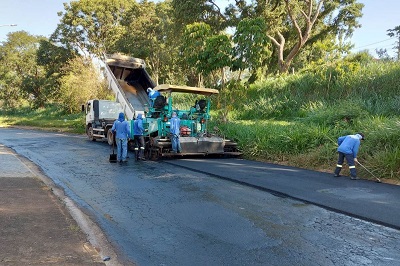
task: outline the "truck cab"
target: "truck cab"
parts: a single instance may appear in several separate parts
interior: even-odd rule
[[[86,116],[86,133],[90,141],[95,141],[98,139],[108,138],[106,139],[111,146],[113,142],[113,137],[110,130],[115,120],[118,119],[119,112],[123,112],[123,108],[121,104],[117,102],[113,101],[105,100],[90,100],[83,106]]]

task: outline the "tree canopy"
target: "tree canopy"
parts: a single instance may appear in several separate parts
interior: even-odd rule
[[[45,75],[45,71],[43,67],[36,64],[36,53],[39,48],[40,42],[45,37],[31,35],[25,31],[19,31],[8,34],[8,38],[0,48],[0,63],[1,61],[0,75],[2,82],[0,93],[6,107],[16,107],[22,99],[29,100],[33,105],[42,106],[46,100],[46,94],[42,93],[46,82]]]
[[[125,29],[122,25],[125,12],[131,9],[136,1],[122,0],[115,0],[111,1],[105,0],[81,0],[77,1],[72,1],[68,3],[64,3],[64,7],[65,11],[59,13],[61,20],[51,38],[51,40],[62,44],[67,48],[71,47],[74,49],[87,56],[91,54],[101,57],[110,49],[114,46],[116,42],[122,35]]]
[[[150,73],[156,82],[218,87],[225,82],[227,74],[237,71],[239,80],[246,76],[250,83],[261,77],[278,73],[286,73],[293,67],[302,68],[323,63],[325,58],[338,58],[350,50],[351,45],[345,42],[359,25],[358,20],[362,15],[363,5],[356,0],[255,0],[251,1],[236,0],[223,9],[213,0],[168,0],[155,2],[147,0],[79,0],[64,3],[64,10],[59,13],[60,21],[49,40],[42,37],[19,33],[12,36],[0,47],[2,62],[6,62],[0,68],[0,81],[2,98],[7,99],[6,104],[13,105],[13,97],[22,97],[39,106],[49,99],[53,100],[60,96],[60,88],[65,85],[64,76],[68,76],[71,70],[71,61],[83,56],[82,62],[94,57],[102,58],[105,54],[119,52],[145,60]],[[396,28],[388,32],[393,35],[399,34]],[[23,43],[24,48],[18,48],[19,43]],[[245,71],[251,75],[241,75]]]
[[[397,56],[397,60],[400,60],[400,25],[398,26],[397,26],[392,29],[388,29],[387,31],[388,33],[386,34],[390,37],[395,37],[397,38],[395,44],[396,45],[392,48],[396,49]]]

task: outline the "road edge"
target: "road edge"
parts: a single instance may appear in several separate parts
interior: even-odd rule
[[[89,242],[99,254],[107,266],[122,266],[127,265],[126,262],[121,262],[113,246],[111,245],[106,236],[98,225],[93,221],[76,205],[74,201],[65,194],[64,190],[55,184],[52,179],[45,174],[42,169],[27,158],[19,154],[13,149],[4,145],[8,149],[14,153],[16,158],[28,168],[34,176],[34,178],[37,178],[50,188],[52,192],[64,205],[74,220],[75,220],[79,227],[86,236]]]

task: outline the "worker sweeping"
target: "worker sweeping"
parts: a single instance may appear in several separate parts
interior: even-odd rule
[[[340,176],[340,171],[342,170],[342,166],[345,158],[349,166],[350,174],[352,180],[358,180],[355,164],[355,162],[358,162],[357,155],[361,141],[365,139],[363,133],[357,133],[353,135],[342,136],[338,138],[338,144],[339,146],[337,150],[339,155],[337,165],[334,173],[336,178]]]

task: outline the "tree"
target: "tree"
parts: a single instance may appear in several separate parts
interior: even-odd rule
[[[376,54],[378,55],[379,59],[383,60],[388,61],[391,59],[387,51],[387,49],[375,49]]]
[[[275,46],[273,55],[276,59],[271,61],[276,63],[278,71],[282,73],[287,72],[295,58],[307,47],[318,41],[323,41],[326,37],[335,36],[340,40],[350,37],[355,28],[360,26],[356,19],[362,16],[361,11],[364,5],[356,2],[358,0],[332,0],[328,1],[324,0],[273,0],[267,1],[261,0],[257,0],[247,5],[241,1],[236,1],[236,6],[230,5],[226,10],[225,15],[229,16],[231,22],[241,21],[247,17],[253,18],[262,16],[267,24],[267,30],[265,33]]]
[[[68,62],[72,59],[78,56],[74,51],[55,45],[47,40],[41,40],[39,48],[36,55],[37,59],[37,64],[43,67],[45,71],[45,78],[43,81],[44,90],[43,91],[46,95],[47,101],[54,100],[57,96],[59,91],[60,83],[60,79],[64,74],[63,69]]]
[[[44,39],[39,41],[39,47],[37,51],[37,63],[45,68],[48,76],[56,74],[60,74],[63,66],[70,60],[78,56],[74,51],[65,48],[61,46],[58,46],[48,40]]]
[[[362,16],[361,11],[364,5],[356,2],[358,0],[332,0],[328,1],[324,0],[255,0],[250,2],[245,0],[235,0],[235,4],[230,4],[223,13],[213,0],[203,0],[199,1],[195,0],[184,1],[172,0],[176,12],[175,16],[180,16],[183,23],[205,21],[212,19],[209,24],[214,32],[229,27],[237,27],[240,22],[247,18],[263,18],[267,27],[264,33],[270,40],[275,48],[272,55],[276,58],[275,62],[280,73],[287,72],[296,56],[300,54],[304,48],[333,35],[340,40],[350,37],[354,29],[360,26],[356,19]]]
[[[207,75],[216,70],[221,70],[221,80],[223,85],[224,81],[225,81],[223,67],[230,67],[232,63],[232,59],[231,52],[232,48],[231,41],[228,35],[224,34],[220,34],[218,35],[213,35],[209,37],[205,40],[205,45],[204,50],[200,56],[200,60],[205,62],[203,69],[204,74]]]
[[[239,70],[239,80],[241,75],[240,72],[245,69],[250,69],[254,75],[258,68],[259,68],[265,63],[265,59],[271,55],[270,45],[267,36],[265,35],[266,29],[266,23],[262,18],[250,19],[247,18],[241,21],[240,21],[234,34],[233,39],[235,45],[234,50],[234,55],[233,70]]]
[[[80,56],[69,61],[63,70],[65,74],[60,80],[60,89],[58,95],[58,101],[66,112],[73,113],[79,112],[82,104],[91,99],[105,99],[109,98],[109,91],[107,88],[107,83],[103,80],[100,79],[100,74],[91,61]]]
[[[198,82],[197,86],[202,87],[203,85],[203,75],[207,68],[207,63],[204,59],[204,54],[206,47],[206,39],[212,36],[211,28],[208,24],[204,23],[192,23],[194,24],[187,25],[184,32],[182,41],[181,50],[183,57],[185,61],[188,66],[194,68],[198,76]]]
[[[97,57],[101,57],[111,49],[124,32],[124,28],[121,24],[124,12],[130,9],[136,2],[132,0],[81,0],[77,1],[72,1],[68,3],[64,3],[65,12],[60,12],[59,15],[61,17],[60,22],[51,37],[52,41],[62,44],[66,48],[71,48],[86,56],[96,55]]]
[[[6,65],[2,64],[2,60],[0,60],[0,93],[1,109],[11,109],[16,107],[20,104],[23,97],[21,89],[19,88],[19,84],[18,79],[16,73],[7,69]]]
[[[152,2],[143,1],[133,7],[124,14],[123,26],[125,27],[125,32],[117,42],[115,48],[115,52],[121,52],[135,57],[139,57],[145,60],[157,85],[160,79],[167,80],[174,80],[173,70],[178,71],[175,67],[177,61],[179,41],[176,39],[173,31],[174,27],[174,23],[173,19],[170,15],[171,11],[171,5],[167,2],[161,2],[156,4]]]
[[[392,48],[396,49],[397,56],[397,60],[400,61],[400,25],[392,29],[387,30],[388,34],[387,35],[391,37],[396,37],[397,39],[396,43],[395,41],[395,46]]]
[[[172,0],[172,5],[174,13],[175,21],[178,23],[176,24],[181,25],[180,33],[184,31],[186,25],[197,23],[204,23],[210,25],[210,26],[214,32],[218,32],[224,29],[228,26],[228,22],[222,11],[219,7],[214,0]]]
[[[2,74],[1,72],[2,79],[6,81],[1,87],[1,96],[6,106],[10,107],[10,108],[18,106],[23,100],[27,100],[36,107],[42,107],[46,101],[46,94],[44,93],[45,73],[44,68],[36,63],[36,55],[40,42],[45,37],[31,35],[24,31],[19,31],[8,34],[7,42],[3,42],[1,49],[0,61],[2,66]]]
[[[288,71],[294,59],[301,51],[307,43],[311,44],[331,34],[339,37],[344,36],[350,36],[355,28],[360,26],[357,22],[357,18],[361,16],[361,12],[363,5],[356,2],[356,0],[336,0],[328,1],[320,0],[316,1],[312,0],[299,0],[295,1],[287,0],[282,1],[258,2],[263,4],[257,7],[261,9],[264,17],[266,19],[268,28],[267,35],[275,46],[279,72],[284,73]]]

